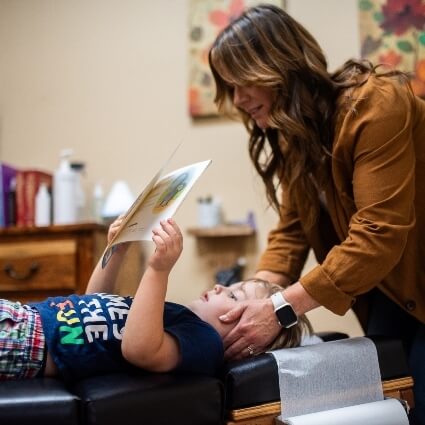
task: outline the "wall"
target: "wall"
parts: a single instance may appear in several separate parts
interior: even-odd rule
[[[186,85],[187,79],[187,0],[0,0],[0,159],[24,167],[38,167],[53,171],[58,163],[58,151],[69,146],[74,150],[74,158],[85,161],[87,166],[86,189],[90,193],[95,182],[100,181],[107,190],[116,179],[125,179],[136,194],[178,143],[184,142],[172,163],[172,168],[211,157],[213,164],[193,190],[176,217],[183,230],[196,223],[196,198],[211,193],[222,199],[227,220],[243,219],[249,210],[255,211],[258,227],[257,237],[248,244],[245,253],[249,259],[248,274],[253,273],[256,255],[264,248],[267,232],[276,220],[274,213],[267,209],[263,189],[248,160],[246,133],[240,124],[223,120],[207,120],[193,123],[187,113]],[[288,11],[303,23],[319,40],[328,56],[331,70],[350,57],[357,56],[359,49],[357,27],[356,0],[293,0],[287,2]],[[185,303],[211,285],[213,278],[210,254],[186,234],[184,252],[172,275],[168,298]],[[342,318],[320,309],[310,314],[316,329],[334,329],[347,331],[352,335],[360,334],[360,328],[351,313]],[[149,252],[152,244],[145,244],[144,249]],[[307,269],[315,262],[310,259]]]

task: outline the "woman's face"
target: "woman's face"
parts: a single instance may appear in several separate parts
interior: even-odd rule
[[[265,129],[269,126],[268,119],[275,97],[275,93],[271,88],[254,86],[238,86],[234,86],[233,102],[235,106],[248,114],[256,123],[258,127]]]

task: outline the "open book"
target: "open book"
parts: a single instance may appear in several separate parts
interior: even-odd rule
[[[123,222],[114,237],[105,249],[102,260],[102,269],[106,266],[114,251],[114,247],[118,244],[124,242],[143,240],[152,240],[152,230],[160,225],[160,221],[172,217],[185,198],[189,191],[200,176],[210,164],[212,160],[207,160],[189,165],[176,170],[162,177],[163,172],[169,161],[169,159],[147,185],[126,213]]]

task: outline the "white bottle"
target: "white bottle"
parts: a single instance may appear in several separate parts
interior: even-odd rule
[[[96,183],[93,190],[93,217],[96,222],[101,222],[103,218],[102,211],[103,211],[104,197],[104,192],[101,184],[100,183]]]
[[[72,153],[72,151],[68,149],[61,151],[61,161],[59,167],[54,174],[53,183],[53,214],[54,224],[74,224],[77,220],[77,210],[76,187],[76,181],[77,177],[75,172],[71,168],[69,161],[69,157]]]
[[[83,179],[85,164],[81,162],[71,162],[70,165],[72,170],[76,175],[76,194],[77,216],[77,221],[81,222],[85,220],[85,215],[86,201],[86,197],[83,186]]]
[[[48,191],[47,183],[42,182],[37,192],[35,200],[35,226],[49,226],[51,223],[51,197]]]
[[[212,227],[219,226],[222,222],[222,211],[221,202],[219,199],[208,196],[207,198],[198,198],[198,223],[200,227]]]

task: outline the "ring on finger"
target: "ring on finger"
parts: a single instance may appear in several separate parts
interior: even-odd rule
[[[252,344],[250,344],[247,348],[247,350],[250,356],[253,356],[255,353],[255,346]]]

